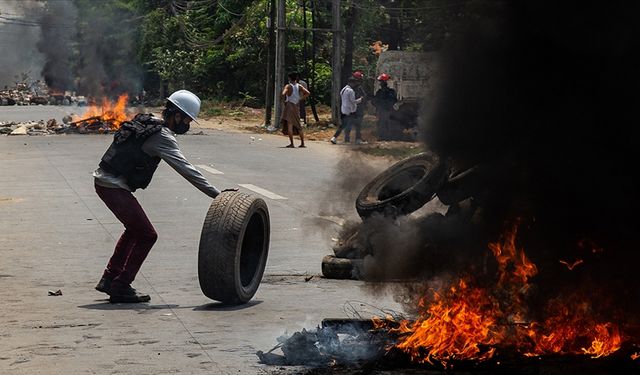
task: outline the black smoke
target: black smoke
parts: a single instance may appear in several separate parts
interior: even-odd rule
[[[636,19],[640,6],[630,2],[472,1],[467,4],[462,22],[453,29],[443,51],[441,84],[431,112],[422,125],[424,140],[429,149],[461,166],[482,166],[485,181],[473,194],[481,213],[477,248],[490,239],[496,239],[515,220],[521,220],[519,242],[540,271],[534,280],[545,297],[562,290],[593,288],[593,298],[612,299],[634,312],[639,310],[637,285],[640,262],[638,243],[639,184],[635,175],[638,163],[638,112],[640,77],[640,24]],[[584,261],[571,272],[560,260],[571,262],[579,259]]]
[[[113,2],[99,1],[78,3],[72,0],[49,0],[45,2],[44,13],[39,19],[41,27],[41,38],[37,45],[45,60],[42,73],[48,86],[56,90],[77,90],[79,94],[95,97],[114,97],[123,93],[138,94],[141,88],[141,69],[137,59],[136,46],[141,17]]]
[[[639,158],[638,104],[640,100],[640,24],[635,20],[640,4],[628,3],[469,0],[439,53],[438,86],[424,107],[430,110],[421,117],[420,131],[425,148],[450,165],[451,177],[458,171],[476,168],[461,184],[466,194],[443,210],[426,209],[422,214],[399,218],[375,216],[358,225],[355,249],[367,254],[364,259],[364,277],[377,280],[410,279],[428,287],[446,287],[450,280],[469,275],[480,283],[496,284],[497,264],[487,244],[499,241],[506,231],[518,226],[517,245],[539,269],[526,293],[532,319],[540,319],[548,302],[582,298],[594,317],[618,323],[637,324],[640,310],[638,233],[640,205],[640,184],[635,176]],[[424,293],[422,288],[406,288],[394,291],[400,300],[415,303],[414,295]],[[339,170],[343,187],[359,191],[365,184],[353,185],[354,171]],[[381,286],[373,283],[372,291]]]
[[[42,69],[42,75],[48,87],[60,91],[71,90],[75,88],[75,81],[73,60],[74,56],[73,48],[77,35],[77,31],[75,26],[77,21],[77,9],[71,0],[60,0],[56,1],[47,1],[44,13],[40,21],[41,27],[41,37],[37,45],[38,50],[45,56],[46,60]]]
[[[137,61],[137,54],[136,47],[138,40],[138,29],[142,20],[141,16],[132,13],[109,2],[96,2],[88,6],[83,7],[80,11],[78,46],[79,55],[76,66],[78,79],[78,90],[94,96],[114,96],[124,93],[132,95],[138,94],[142,87],[141,83],[142,71]]]

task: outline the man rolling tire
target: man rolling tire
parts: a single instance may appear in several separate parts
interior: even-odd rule
[[[110,295],[110,302],[137,303],[150,301],[150,296],[135,290],[131,285],[158,236],[153,226],[140,205],[132,193],[148,186],[159,163],[163,160],[198,189],[212,198],[218,197],[220,190],[210,184],[205,178],[183,155],[178,146],[175,134],[184,134],[189,130],[191,121],[195,121],[200,110],[200,99],[194,94],[186,90],[179,90],[170,96],[162,113],[162,120],[147,114],[137,114],[132,121],[124,122],[114,136],[114,140],[101,159],[99,167],[93,174],[96,192],[125,228],[106,267],[100,280],[95,289]]]

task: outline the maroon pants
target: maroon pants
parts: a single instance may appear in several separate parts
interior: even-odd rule
[[[131,192],[118,188],[109,188],[95,185],[96,192],[125,228],[124,232],[117,243],[113,254],[104,272],[103,277],[110,279],[116,284],[128,285],[132,283],[141,266],[157,239],[157,234],[141,206]]]

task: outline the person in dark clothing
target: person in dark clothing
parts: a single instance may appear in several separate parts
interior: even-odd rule
[[[99,167],[93,174],[96,193],[122,224],[125,228],[106,267],[100,280],[95,289],[109,295],[112,303],[123,302],[127,303],[148,302],[151,296],[135,291],[131,286],[141,266],[158,237],[157,233],[140,205],[132,193],[137,189],[147,187],[159,163],[162,159],[197,188],[212,198],[220,194],[220,190],[210,184],[198,170],[185,159],[178,146],[174,133],[182,134],[189,130],[191,121],[196,119],[200,109],[200,99],[189,91],[181,90],[172,94],[168,99],[162,120],[147,114],[136,115],[133,120],[123,123],[114,136],[114,140],[102,158]]]
[[[378,140],[385,140],[389,138],[390,134],[390,119],[391,115],[394,110],[394,105],[397,101],[397,95],[395,90],[388,87],[388,81],[390,78],[389,74],[383,73],[377,79],[380,83],[380,88],[375,95],[372,102],[375,107],[378,120],[377,125]]]

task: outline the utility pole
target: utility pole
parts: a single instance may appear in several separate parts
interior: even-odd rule
[[[275,30],[276,7],[275,0],[270,0],[270,9],[268,21],[268,32],[267,65],[266,85],[265,104],[265,127],[268,127],[272,125],[272,110],[274,102],[274,98],[273,94],[274,90],[274,68]]]
[[[278,0],[277,15],[276,46],[275,67],[274,97],[273,98],[275,105],[275,117],[274,122],[276,128],[279,127],[280,119],[282,111],[282,102],[280,99],[280,95],[284,81],[285,53],[285,33],[286,25],[285,21],[286,13],[285,0]]]
[[[338,126],[340,125],[340,106],[341,66],[342,64],[341,59],[342,55],[341,50],[341,0],[332,0],[332,27],[333,43],[332,66],[332,84],[331,95],[332,123]]]

